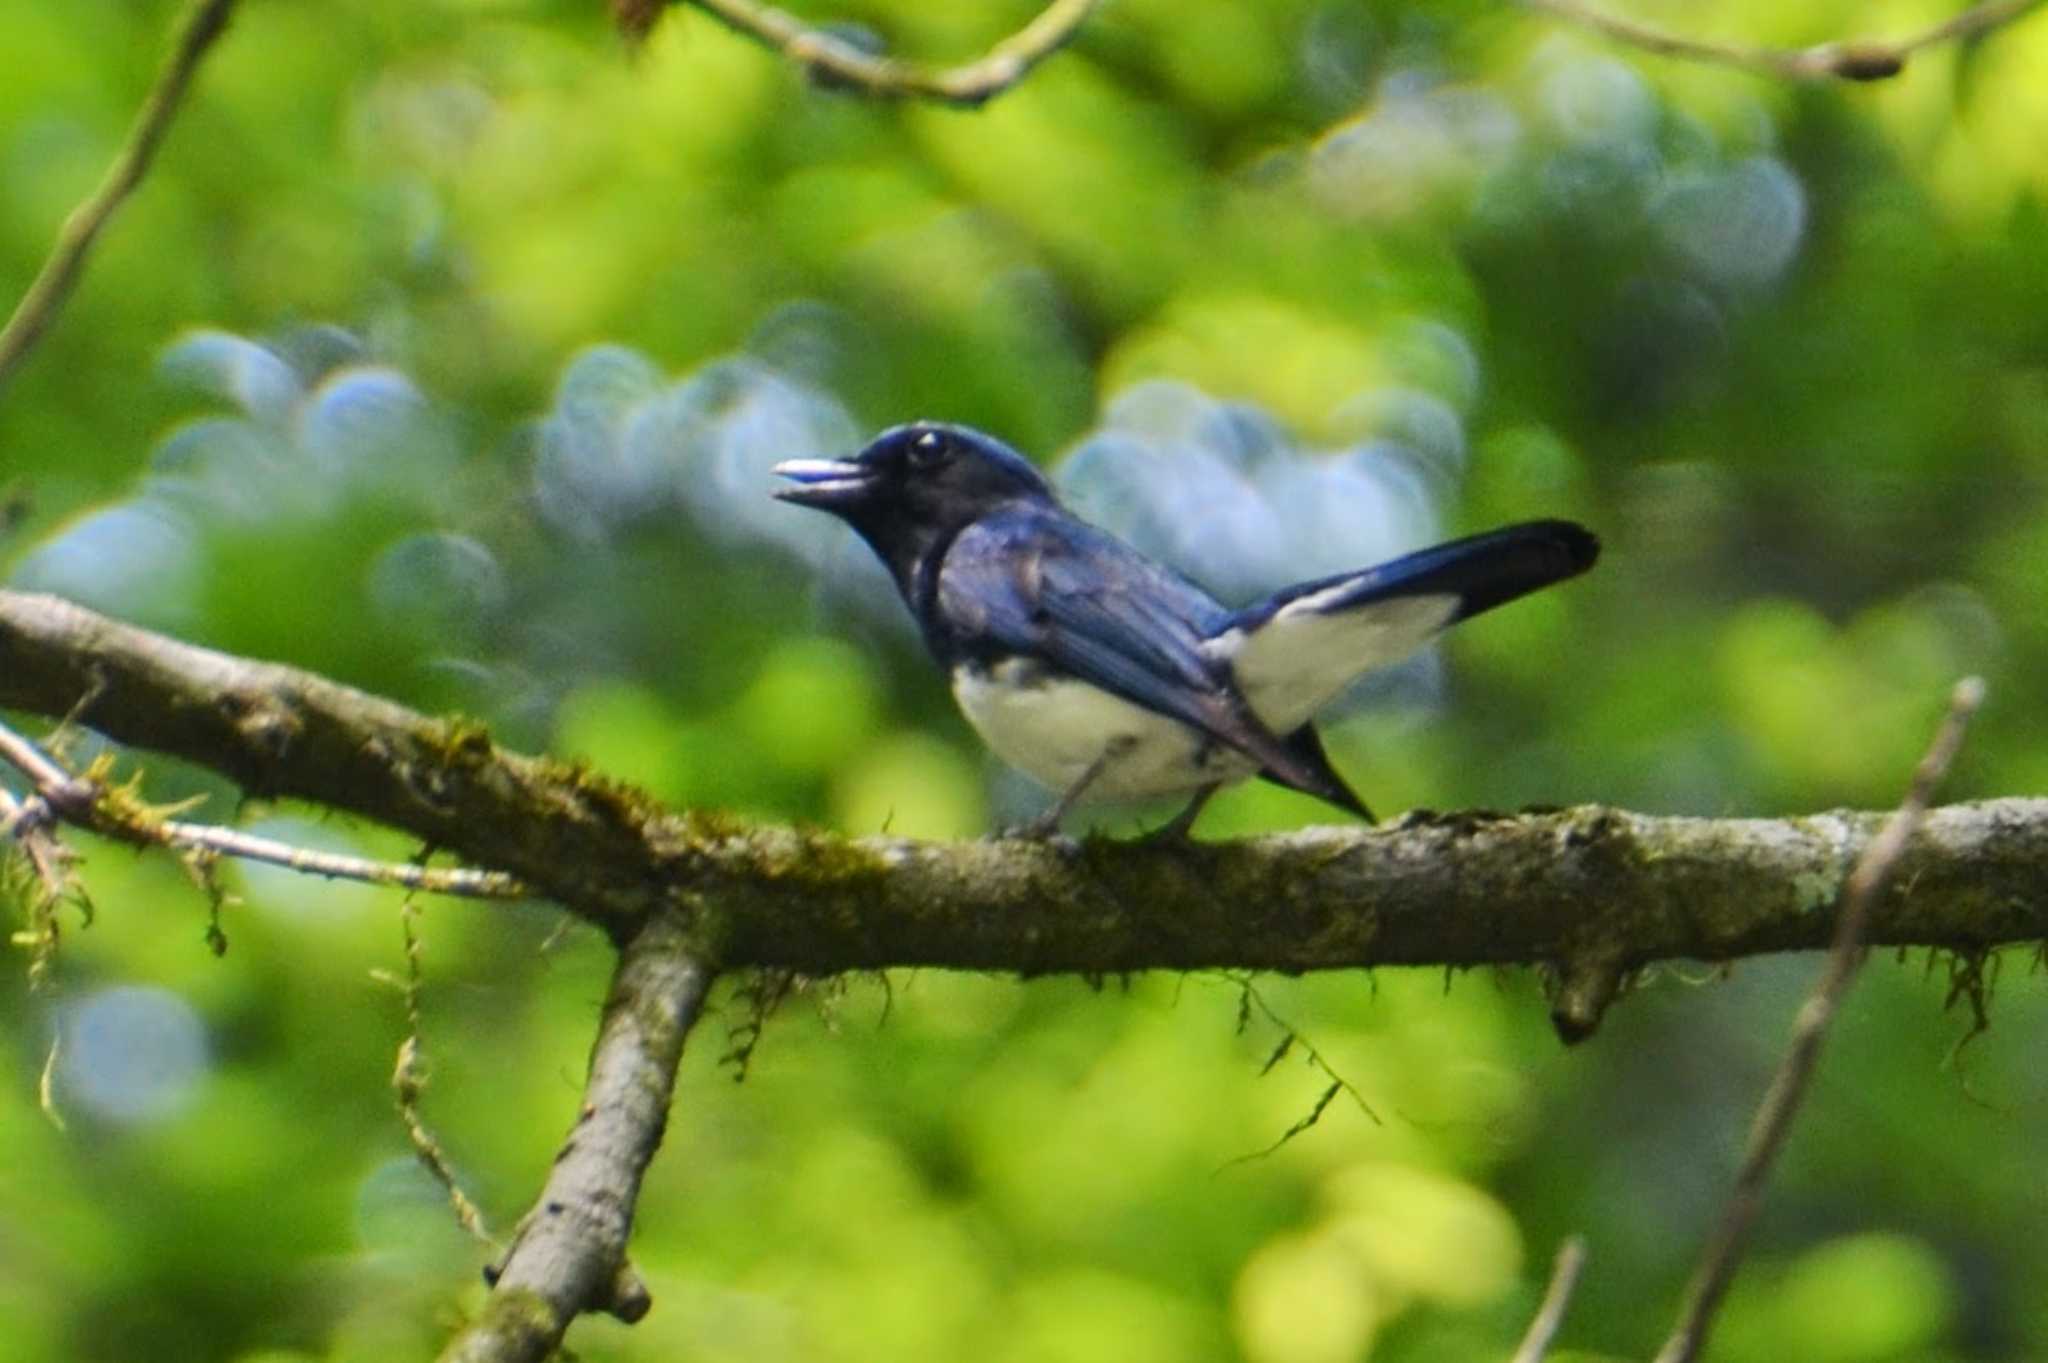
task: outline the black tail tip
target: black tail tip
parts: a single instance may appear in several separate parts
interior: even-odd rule
[[[1585,527],[1574,522],[1559,520],[1546,520],[1532,523],[1529,527],[1554,556],[1560,569],[1560,576],[1572,576],[1589,570],[1598,560],[1602,546],[1597,536]]]

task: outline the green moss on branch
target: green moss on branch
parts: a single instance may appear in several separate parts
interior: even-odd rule
[[[1228,967],[1291,971],[1394,965],[1539,964],[1588,991],[1645,963],[1672,958],[1724,959],[1825,946],[1836,889],[1884,815],[1841,811],[1782,821],[1658,818],[1600,807],[1522,814],[1415,815],[1381,828],[1322,828],[1234,843],[1168,846],[1086,843],[1076,856],[1025,842],[925,843],[746,825],[718,814],[674,811],[583,766],[503,751],[475,721],[433,719],[307,673],[203,650],[109,620],[52,598],[0,592],[0,705],[80,720],[121,741],[173,753],[231,776],[254,794],[302,798],[393,825],[475,863],[508,871],[624,940],[656,915],[691,924],[693,951],[714,965],[770,967],[817,975],[913,964],[1036,974]],[[1873,943],[1943,947],[1965,953],[2048,936],[2048,800],[1998,800],[1931,812],[1870,924]]]

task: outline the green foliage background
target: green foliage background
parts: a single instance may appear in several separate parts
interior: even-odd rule
[[[1135,382],[1172,378],[1262,410],[1311,447],[1400,432],[1418,410],[1457,414],[1446,531],[1558,513],[1596,525],[1609,551],[1592,578],[1474,625],[1448,644],[1442,708],[1381,707],[1341,726],[1336,759],[1378,809],[1591,801],[1722,816],[1890,804],[1958,674],[1983,671],[1992,694],[1948,794],[2038,794],[2046,785],[2048,490],[2048,20],[1926,55],[1885,86],[1817,89],[1635,56],[1505,5],[1110,0],[1073,48],[979,113],[856,101],[686,10],[629,58],[592,4],[250,1],[211,61],[152,178],[105,240],[63,322],[0,401],[1,568],[22,575],[98,512],[188,487],[254,353],[213,337],[195,367],[157,361],[194,327],[409,376],[425,412],[372,477],[320,472],[306,394],[272,425],[278,459],[191,513],[178,572],[100,606],[206,644],[299,662],[424,706],[481,713],[509,740],[584,756],[673,800],[865,831],[972,836],[992,819],[985,759],[904,641],[811,600],[812,577],[784,554],[656,505],[580,541],[536,512],[534,418],[573,408],[572,360],[601,341],[674,380],[745,352],[775,360],[826,337],[805,376],[863,431],[916,415],[968,420],[1049,458]],[[583,1359],[1450,1360],[1506,1356],[1563,1234],[1585,1232],[1593,1257],[1558,1358],[1646,1357],[1668,1320],[1813,961],[1769,961],[1717,978],[1661,971],[1576,1052],[1555,1045],[1531,975],[1260,981],[1259,990],[1357,1088],[1291,1144],[1255,1160],[1324,1090],[1299,1048],[1262,1075],[1281,1033],[1218,978],[1014,982],[923,973],[815,986],[770,1020],[743,1084],[719,1055],[749,1008],[729,991],[696,1040],[635,1243],[658,1308],[636,1329],[586,1321],[571,1339]],[[411,1161],[385,1085],[402,1024],[395,898],[255,871],[235,875],[225,960],[204,950],[205,905],[172,863],[90,847],[96,925],[67,935],[51,991],[0,976],[0,1311],[8,1360],[422,1358],[477,1295],[480,1262]],[[2002,961],[1987,1036],[1945,1006],[1949,963],[1877,960],[1843,1018],[1713,1355],[1728,1360],[2026,1359],[2048,1355],[2048,1085],[2041,978],[2024,955]],[[571,1114],[607,953],[544,909],[432,904],[423,918],[431,1119],[497,1226],[523,1211]],[[175,10],[166,3],[31,0],[0,11],[0,292],[14,297],[120,140]],[[205,1065],[151,1121],[113,1122],[56,1084],[65,1132],[36,1110],[37,1073],[71,1009],[118,984],[171,990],[203,1024]],[[1026,19],[1030,4],[860,1],[810,17],[863,24],[905,55],[966,56]],[[1914,28],[1940,5],[1663,6],[1687,30],[1776,43]],[[432,558],[420,591],[378,594],[393,544],[488,545],[491,591]],[[405,842],[308,811],[249,808],[240,817],[307,841],[404,858]],[[1328,812],[1275,789],[1220,799],[1206,836],[1292,826]],[[232,791],[152,762],[148,791],[236,816]]]

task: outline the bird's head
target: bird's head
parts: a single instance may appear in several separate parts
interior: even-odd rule
[[[916,422],[887,429],[851,460],[797,459],[778,464],[773,471],[794,485],[776,490],[777,498],[834,513],[849,522],[893,566],[918,555],[924,548],[1004,504],[1021,499],[1053,499],[1052,488],[1034,466],[1000,441],[966,427],[936,422]]]

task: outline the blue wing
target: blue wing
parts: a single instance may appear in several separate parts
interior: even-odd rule
[[[958,535],[939,570],[935,605],[946,636],[935,641],[948,662],[1015,655],[1033,657],[1152,711],[1168,715],[1259,762],[1262,775],[1371,818],[1365,807],[1330,767],[1313,729],[1304,725],[1282,738],[1258,719],[1230,679],[1228,661],[1208,645],[1232,615],[1199,587],[1107,534],[1065,515],[1055,507],[1019,506],[982,519]]]
[[[955,656],[1021,654],[1036,657],[1133,702],[1208,730],[1228,693],[1228,677],[1203,650],[1204,640],[1228,621],[1229,612],[1199,587],[1106,534],[1048,507],[1020,506],[983,519],[962,532],[948,551],[938,576],[936,605]]]

